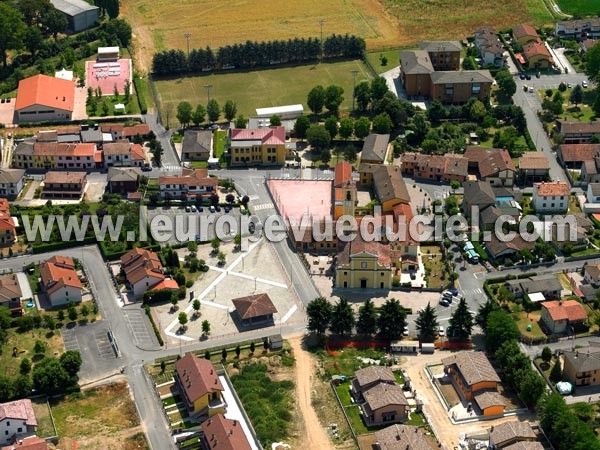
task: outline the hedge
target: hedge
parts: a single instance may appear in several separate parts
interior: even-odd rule
[[[473,246],[476,251],[479,255],[482,260],[486,261],[489,259],[486,250],[477,242],[473,242]]]
[[[143,298],[143,303],[147,305],[160,302],[171,302],[175,293],[176,296],[178,291],[174,291],[169,289],[161,289],[159,290],[151,290],[144,293]]]
[[[151,324],[156,336],[159,343],[162,347],[164,345],[164,341],[157,326],[151,313],[150,307],[147,303],[144,307],[146,313],[150,320]]]
[[[76,240],[59,242],[49,243],[37,245],[32,245],[33,253],[36,254],[50,252],[58,250],[71,248],[79,246],[88,245],[92,245],[97,243],[96,237],[88,237],[80,241]]]
[[[134,74],[133,81],[137,95],[140,110],[141,114],[147,114],[147,105],[145,97],[145,86],[143,85],[143,81],[138,74]]]

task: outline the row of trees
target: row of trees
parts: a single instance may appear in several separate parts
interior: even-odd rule
[[[177,75],[185,73],[199,73],[230,69],[243,69],[259,67],[268,67],[276,65],[308,62],[317,60],[323,51],[323,59],[352,58],[362,57],[366,47],[364,39],[353,35],[334,35],[324,38],[322,47],[319,39],[311,38],[297,38],[284,41],[248,41],[244,44],[226,45],[214,51],[208,46],[204,49],[194,49],[187,55],[181,50],[169,50],[156,53],[153,58],[153,72],[157,75]]]
[[[222,110],[219,104],[215,99],[211,99],[206,107],[202,104],[198,104],[194,110],[190,102],[184,101],[179,103],[177,107],[177,111],[176,115],[178,120],[182,127],[188,127],[192,122],[195,127],[205,123],[207,115],[209,122],[218,122],[222,111],[227,121],[232,121],[235,117],[237,113],[237,104],[231,100],[227,100]]]

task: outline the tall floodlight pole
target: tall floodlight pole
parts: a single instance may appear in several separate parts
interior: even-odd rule
[[[323,26],[325,22],[324,18],[319,20],[320,28],[320,35],[321,53],[321,61],[323,58]]]
[[[204,85],[204,87],[207,91],[207,109],[210,102],[210,91],[212,87],[212,84],[206,84],[208,85]],[[210,118],[210,114],[209,117],[209,124],[212,124]]]
[[[191,36],[191,34],[190,32],[186,32],[184,35],[186,39],[187,43],[187,56],[189,60],[190,47],[189,46],[189,40]]]
[[[352,110],[353,114],[355,110],[355,92],[356,82],[356,78],[358,74],[358,70],[353,70],[351,71],[353,78],[353,101]]]

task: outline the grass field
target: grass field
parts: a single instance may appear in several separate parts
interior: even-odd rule
[[[556,2],[560,8],[562,12],[573,15],[579,15],[583,16],[590,15],[598,15],[600,12],[600,0],[556,0]]]
[[[124,0],[121,4],[121,14],[132,24],[136,49],[135,58],[143,73],[148,70],[152,55],[155,51],[171,48],[186,48],[185,32],[191,32],[190,43],[191,48],[210,46],[215,48],[223,45],[244,42],[248,40],[269,40],[299,37],[317,37],[320,33],[319,19],[324,19],[323,34],[328,35],[334,33],[348,33],[362,36],[370,49],[389,48],[414,44],[422,40],[433,39],[462,38],[472,34],[477,27],[487,24],[499,28],[506,28],[526,21],[538,26],[551,21],[552,17],[544,5],[543,0],[499,0],[495,2],[482,2],[474,0],[298,0],[291,2],[263,0],[260,5],[260,11],[268,11],[268,15],[259,13],[255,3],[243,0],[230,5],[214,0],[191,0],[180,2],[137,0]]]
[[[198,102],[206,102],[206,91],[203,85],[212,84],[211,97],[223,105],[227,99],[233,99],[237,104],[238,113],[248,117],[256,114],[255,108],[301,103],[306,107],[307,93],[316,85],[338,84],[344,88],[344,101],[340,109],[350,111],[352,104],[353,77],[350,70],[358,70],[357,83],[370,77],[362,61],[350,61],[247,72],[190,77],[156,81],[155,85],[161,99],[163,110],[170,108],[171,126],[176,125],[175,113],[177,104],[181,101],[194,99]]]

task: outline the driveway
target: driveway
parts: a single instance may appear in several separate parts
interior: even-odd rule
[[[572,74],[577,73],[573,67],[566,56],[564,55],[565,49],[563,48],[559,48],[555,49],[549,46],[547,42],[545,44],[552,56],[556,65],[560,68],[563,73],[568,74]]]
[[[13,125],[14,121],[15,105],[16,99],[12,98],[10,103],[0,103],[0,123],[8,126]]]
[[[88,115],[86,110],[87,90],[85,87],[78,87],[75,89],[74,104],[74,110],[72,116],[72,120],[80,120],[87,119]]]
[[[389,90],[393,92],[397,97],[401,98],[406,99],[406,93],[399,78],[400,74],[400,66],[397,66],[379,75],[385,79]]]
[[[86,190],[85,195],[86,200],[92,202],[100,202],[106,190],[107,184],[107,174],[101,173],[91,173],[87,175],[87,186]]]

